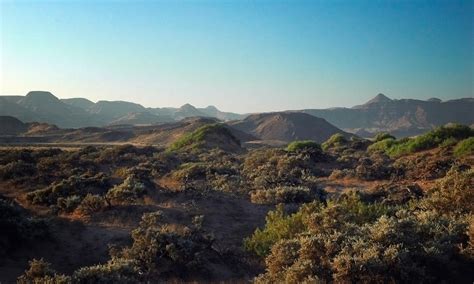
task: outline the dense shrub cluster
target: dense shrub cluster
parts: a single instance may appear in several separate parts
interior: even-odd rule
[[[435,129],[427,133],[411,139],[407,139],[395,140],[390,137],[378,141],[369,147],[369,151],[383,151],[392,157],[396,157],[416,152],[418,151],[430,149],[442,145],[449,145],[461,140],[474,136],[474,130],[467,126],[461,125],[451,125],[447,126],[443,126]]]
[[[80,204],[82,199],[88,194],[103,194],[109,186],[109,180],[103,173],[92,176],[88,174],[70,176],[70,177],[59,182],[56,182],[45,188],[31,192],[26,195],[27,200],[33,204],[52,206],[61,211],[67,212],[71,212]]]
[[[364,202],[354,193],[342,196],[337,200],[306,205],[294,214],[286,215],[281,207],[269,213],[265,229],[257,229],[253,235],[245,241],[246,248],[261,256],[265,256],[266,272],[257,278],[257,282],[278,282],[299,283],[307,281],[338,282],[411,282],[472,281],[474,277],[471,270],[474,259],[472,253],[473,236],[469,228],[472,217],[474,200],[472,183],[473,177],[473,170],[461,171],[453,169],[427,196],[420,199],[415,198],[403,206],[377,202]]]
[[[312,152],[304,151],[295,153],[291,153],[278,149],[259,149],[247,154],[243,163],[242,171],[242,175],[246,180],[250,187],[256,189],[263,189],[274,188],[278,186],[292,186],[304,184],[306,177],[315,176],[320,176],[323,174],[315,165],[319,158],[324,159],[323,156],[316,155]]]

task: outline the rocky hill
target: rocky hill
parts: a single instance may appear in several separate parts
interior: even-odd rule
[[[437,126],[444,125],[448,123],[458,123],[470,125],[474,122],[474,98],[468,98],[445,101],[433,98],[426,101],[411,99],[392,100],[381,93],[374,98],[362,105],[355,106],[351,108],[315,109],[306,109],[301,111],[325,119],[336,126],[347,131],[355,133],[366,133],[368,137],[380,131],[389,132],[398,137],[402,137],[416,135],[423,133]]]
[[[296,140],[312,140],[320,143],[326,140],[335,133],[340,133],[346,136],[350,136],[349,134],[339,129],[321,118],[315,117],[308,114],[296,112],[278,112],[274,113],[270,113],[254,114],[249,116],[243,120],[230,122],[228,123],[231,127],[254,136],[262,140],[274,140],[288,142]]]
[[[23,133],[27,131],[28,127],[28,126],[19,120],[13,117],[9,116],[0,116],[0,135],[18,135]]]

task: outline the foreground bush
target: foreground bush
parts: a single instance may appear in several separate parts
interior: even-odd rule
[[[120,249],[111,250],[111,259],[104,264],[85,267],[80,268],[69,276],[59,275],[51,268],[50,264],[42,260],[33,260],[30,264],[30,268],[17,280],[21,283],[148,283],[177,278],[186,279],[199,271],[199,275],[209,275],[208,267],[222,261],[218,252],[212,248],[213,238],[203,233],[198,225],[177,228],[164,222],[161,211],[144,214],[138,227],[132,231],[131,237],[133,242],[131,246]]]
[[[256,230],[253,235],[244,242],[246,249],[265,257],[266,272],[257,278],[257,282],[285,283],[319,282],[354,283],[443,282],[469,282],[474,279],[474,275],[471,269],[474,262],[472,251],[473,238],[472,229],[472,206],[474,202],[472,194],[472,171],[457,171],[453,170],[427,196],[418,200],[414,199],[406,206],[362,202],[356,193],[349,193],[336,200],[330,201],[326,204],[314,203],[303,206],[297,213],[286,215],[281,207],[268,214],[265,228]]]
[[[474,137],[470,137],[461,141],[455,146],[454,151],[454,155],[458,157],[465,157],[470,155],[474,155]]]

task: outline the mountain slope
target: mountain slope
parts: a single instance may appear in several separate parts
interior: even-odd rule
[[[350,135],[327,122],[326,120],[303,113],[295,112],[277,112],[273,113],[254,114],[249,116],[243,120],[230,122],[228,124],[233,128],[250,134],[262,140],[276,140],[288,142],[296,140],[312,140],[320,143],[325,141],[334,134],[339,133],[349,136]]]
[[[69,105],[73,106],[86,110],[92,107],[95,103],[87,99],[83,98],[71,98],[67,99],[61,99],[61,101]]]
[[[148,112],[140,112],[136,113],[129,113],[109,123],[109,125],[124,125],[122,124],[135,125],[155,124],[169,122],[175,121],[171,117],[167,116],[159,116],[152,114]]]
[[[13,117],[9,116],[0,116],[0,135],[18,135],[23,133],[28,130],[28,126],[26,124],[19,120]]]
[[[31,112],[33,119],[24,119],[24,121],[35,121],[56,124],[61,127],[78,127],[84,124],[94,124],[94,123],[84,110],[77,107],[66,104],[49,92],[39,91],[32,91],[18,101],[16,104]]]
[[[443,102],[438,99],[425,101],[410,99],[392,100],[379,93],[376,97],[364,104],[350,108],[318,109],[306,109],[301,111],[314,116],[323,118],[340,128],[350,132],[367,133],[374,133],[382,131],[389,132],[399,137],[415,135],[428,131],[434,127],[443,125],[452,122],[470,125],[474,122],[474,99],[470,98],[452,100]]]

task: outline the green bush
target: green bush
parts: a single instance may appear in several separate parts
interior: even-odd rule
[[[395,140],[396,138],[388,133],[386,132],[382,132],[380,133],[379,133],[375,136],[373,140],[375,141],[373,142],[378,142],[383,140],[390,139]]]
[[[401,139],[397,141],[389,138],[376,142],[369,147],[369,151],[383,151],[391,157],[397,157],[419,151],[426,150],[443,145],[449,145],[454,143],[457,141],[468,138],[474,135],[474,130],[467,126],[454,124],[456,125],[452,125],[439,127],[429,132],[411,139],[409,138]]]
[[[455,146],[454,151],[454,155],[458,157],[464,157],[469,156],[474,154],[474,137],[470,137],[461,141]]]
[[[397,141],[392,138],[387,138],[383,140],[379,140],[368,147],[368,152],[379,152],[377,151],[383,152],[387,152],[392,146],[396,145]]]
[[[322,150],[320,145],[317,143],[311,140],[304,140],[302,141],[294,141],[289,144],[286,149],[289,152],[296,152],[304,150],[316,151],[319,152]]]
[[[244,239],[244,246],[246,250],[254,253],[259,256],[265,256],[269,253],[272,246],[279,241],[283,239],[289,239],[306,230],[307,228],[306,221],[312,212],[320,210],[321,204],[317,202],[306,204],[304,204],[299,211],[291,215],[287,215],[282,204],[277,205],[275,210],[269,212],[266,218],[266,224],[263,229],[257,228],[251,237]]]
[[[325,150],[325,151],[331,148],[335,148],[343,146],[349,142],[347,140],[342,133],[337,133],[333,135],[326,141],[321,145],[323,150]]]

